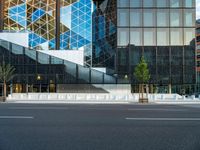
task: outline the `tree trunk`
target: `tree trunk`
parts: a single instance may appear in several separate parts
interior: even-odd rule
[[[141,89],[142,87],[142,101],[144,97],[144,86],[143,83]]]
[[[3,101],[7,100],[6,99],[7,91],[6,83],[5,80],[3,84],[4,88],[3,86],[4,90]]]
[[[142,87],[141,83],[140,85],[139,83],[139,99],[141,99]]]

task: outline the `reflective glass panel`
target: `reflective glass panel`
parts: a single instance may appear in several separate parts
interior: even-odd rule
[[[132,28],[134,29],[130,29],[130,43],[131,45],[140,46],[142,45],[142,29],[138,28]]]
[[[91,82],[94,83],[103,83],[103,73],[100,72],[95,70],[91,70]]]
[[[144,21],[144,26],[155,26],[155,11],[153,10],[147,9],[149,10],[144,10],[144,18],[143,23]]]
[[[183,11],[179,10],[175,9],[177,10],[171,10],[170,15],[170,25],[173,26],[182,26],[182,18],[181,20],[182,16],[182,12]]]
[[[184,31],[184,45],[190,45],[191,43],[195,38],[195,29],[193,28],[185,28]]]
[[[85,81],[89,82],[89,72],[90,74],[89,68],[84,67],[80,66],[78,66],[78,76],[79,78],[84,80]]]
[[[156,41],[155,43],[155,29],[149,28],[145,28],[144,31],[144,46],[151,46],[155,45]]]
[[[129,10],[127,9],[118,9],[118,26],[129,26]]]
[[[63,60],[59,58],[51,56],[51,64],[63,64]]]
[[[195,0],[184,0],[184,7],[195,7]]]
[[[169,10],[162,9],[158,9],[160,10],[157,10],[157,26],[161,26],[159,27],[165,26],[169,26]]]
[[[157,31],[157,45],[160,46],[168,46],[169,44],[169,29],[167,28],[158,28]]]
[[[173,7],[181,7],[182,5],[181,1],[182,3],[182,0],[170,0],[170,6]]]
[[[142,22],[142,15],[141,10],[135,9],[131,10],[130,11],[130,26],[141,26]]]
[[[118,7],[129,7],[129,0],[118,0]]]
[[[141,7],[142,1],[140,0],[130,0],[130,7]]]
[[[178,28],[171,28],[171,32],[170,39],[171,45],[175,46],[179,45],[183,45],[183,34],[181,33],[183,33],[182,29]]]
[[[157,7],[168,7],[168,4],[169,0],[157,0]]]
[[[187,11],[185,8],[184,13],[184,26],[191,26],[189,27],[194,26],[196,25],[194,24],[195,22],[195,11],[193,10],[188,9]]]
[[[154,0],[143,0],[143,7],[154,7]]]
[[[38,62],[42,64],[49,64],[49,55],[42,53],[38,52]]]
[[[200,34],[200,28],[199,28],[196,30],[197,34]]]
[[[23,47],[19,45],[13,44],[12,45],[12,52],[15,54],[23,54]]]
[[[129,42],[129,29],[125,28],[118,28],[118,46],[127,46]]]

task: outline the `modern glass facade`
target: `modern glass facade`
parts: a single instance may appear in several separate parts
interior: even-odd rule
[[[91,29],[92,21],[92,1],[88,0],[63,0],[59,1],[59,8],[57,8],[58,1],[54,0],[48,1],[50,0],[33,0],[29,1],[15,0],[12,1],[8,0],[4,0],[4,30],[13,31],[11,30],[18,31],[26,31],[30,32],[29,37],[29,44],[30,48],[34,48],[41,49],[41,48],[56,49],[56,38],[60,38],[59,49],[78,49],[81,47],[86,45],[91,42],[92,28]],[[56,35],[56,29],[59,28],[59,35]],[[61,17],[59,18],[57,17],[57,13]],[[58,28],[57,22],[60,24]],[[59,9],[59,12],[56,10]]]
[[[64,60],[57,57],[51,56],[41,52],[33,50],[2,40],[0,40],[0,65],[3,61],[10,64],[15,67],[16,71],[14,77],[10,83],[14,86],[13,88],[14,92],[55,92],[57,87],[61,87],[67,84],[91,84],[89,85],[96,84],[116,84],[116,78],[112,76],[106,74],[93,69]],[[89,87],[92,89],[93,87]]]
[[[117,48],[118,46],[117,55],[117,70],[118,74],[121,79],[121,83],[125,81],[124,77],[128,77],[135,83],[137,82],[133,76],[134,69],[142,55],[144,55],[150,69],[151,77],[150,83],[163,85],[164,84],[189,84],[195,83],[195,12],[195,0],[118,0],[117,13],[118,18],[117,21]]]
[[[28,43],[29,49],[40,50],[56,50],[84,50],[84,67],[78,67],[78,71],[75,69],[75,74],[72,78],[64,73],[58,73],[60,70],[55,71],[51,74],[49,69],[45,72],[39,73],[40,62],[45,63],[41,70],[42,71],[52,67],[56,64],[51,63],[53,56],[45,55],[35,51],[24,51],[18,55],[15,62],[10,63],[18,67],[18,60],[24,59],[21,64],[27,77],[26,69],[35,68],[31,74],[34,80],[36,75],[47,76],[49,74],[56,79],[58,74],[61,76],[60,80],[55,80],[57,84],[80,83],[79,77],[84,78],[84,83],[95,83],[95,80],[102,81],[97,83],[138,83],[132,74],[142,55],[143,55],[147,61],[151,75],[150,84],[163,85],[180,85],[195,84],[196,80],[195,63],[195,0],[11,0],[2,0],[0,6],[0,12],[4,15],[0,15],[0,31],[7,32],[25,32],[29,34]],[[25,68],[26,53],[32,53],[36,52],[36,58],[32,67]],[[110,82],[108,76],[96,73],[91,67],[106,68],[106,73],[110,74]],[[45,84],[50,84],[51,78],[47,77]],[[67,66],[68,70],[71,66],[76,68],[74,62]],[[5,57],[15,57],[8,53],[4,53],[10,55]],[[28,76],[25,82],[29,83]],[[66,66],[61,67],[64,71]],[[14,80],[19,82],[24,80]],[[32,54],[27,57],[32,57]],[[77,75],[81,72],[83,74]],[[117,81],[113,80],[117,78]]]
[[[197,71],[197,82],[199,85],[200,81],[200,19],[196,21],[196,45],[197,59],[196,57],[197,61],[197,69],[196,67]]]
[[[106,66],[102,64],[114,64],[113,51],[116,47],[116,44],[113,44],[115,40],[112,35],[116,33],[116,1],[114,0],[101,1],[85,0],[58,0],[60,1],[52,0],[29,0],[31,1],[15,0],[11,1],[9,0],[5,0],[1,3],[3,3],[4,31],[12,31],[29,32],[29,47],[33,49],[46,49],[73,50],[84,49],[85,55],[85,65],[91,66],[92,60],[92,46],[95,50],[94,53],[96,61],[94,61],[95,66]]]
[[[105,67],[109,69],[114,70],[115,64],[115,58],[116,48],[117,40],[116,42],[117,36],[117,9],[116,11],[117,1],[115,0],[106,0],[104,1],[96,1],[94,2],[96,7],[95,11],[93,13],[93,45],[92,50],[93,48],[92,59],[92,63],[94,67]]]

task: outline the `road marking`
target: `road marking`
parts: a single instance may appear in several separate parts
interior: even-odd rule
[[[187,109],[164,109],[160,108],[160,109],[146,108],[134,108],[130,109],[127,110],[131,111],[135,111],[133,110],[139,111],[137,110],[146,111],[187,111]]]
[[[128,120],[143,121],[200,121],[200,118],[126,118],[124,119]]]
[[[59,107],[9,107],[9,109],[19,109],[20,110],[21,109],[25,110],[38,109],[36,110],[43,109],[53,109],[64,110],[69,108]]]
[[[32,116],[0,116],[0,119],[34,119],[34,117]]]

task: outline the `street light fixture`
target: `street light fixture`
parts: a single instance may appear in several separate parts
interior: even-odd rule
[[[39,91],[41,94],[41,81],[40,83],[41,79],[41,76],[39,75],[37,75],[37,82],[38,80],[40,84],[38,85],[40,85],[39,87]]]

